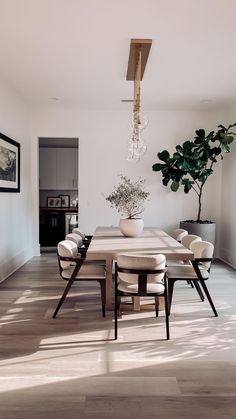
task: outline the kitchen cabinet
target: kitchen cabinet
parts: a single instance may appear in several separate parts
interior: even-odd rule
[[[59,211],[48,211],[40,210],[40,246],[48,247],[52,246],[52,247],[57,245],[59,241],[64,240],[65,236],[65,212]]]
[[[39,185],[40,189],[57,189],[57,183],[56,162],[56,156],[55,149],[53,148],[40,148],[39,151]]]
[[[40,148],[39,172],[40,182],[40,189],[61,190],[73,190],[78,188],[78,148]]]

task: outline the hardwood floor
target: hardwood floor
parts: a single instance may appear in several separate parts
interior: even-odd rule
[[[154,311],[143,310],[139,313],[128,311],[119,322],[119,341],[113,341],[113,313],[108,311],[106,319],[102,318],[99,290],[96,285],[74,285],[56,320],[52,315],[66,283],[59,278],[56,256],[48,254],[31,260],[4,282],[0,287],[0,419],[70,418],[89,419],[111,418],[164,419],[170,418],[213,419],[234,418],[236,409],[236,274],[234,270],[220,263],[214,264],[208,286],[220,317],[215,318],[207,302],[201,302],[196,292],[184,283],[176,285],[170,321],[171,341],[165,341],[164,317],[155,318]]]

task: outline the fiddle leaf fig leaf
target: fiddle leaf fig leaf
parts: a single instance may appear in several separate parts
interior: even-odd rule
[[[179,189],[179,182],[175,181],[173,181],[171,185],[171,189],[174,193],[175,192]]]
[[[196,134],[198,139],[200,140],[201,138],[201,141],[204,140],[205,136],[205,130],[203,129],[198,129],[200,130],[196,130]]]
[[[165,176],[162,181],[163,185],[166,186],[167,186],[171,178],[169,177],[171,176]]]
[[[166,150],[163,151],[159,153],[158,154],[158,158],[163,161],[166,162],[167,162],[167,161],[170,157],[170,155],[168,151]]]
[[[153,171],[158,171],[163,170],[163,169],[165,166],[165,164],[157,163],[153,165],[152,168]]]
[[[222,149],[225,153],[229,153],[230,152],[230,148],[228,144],[222,144]]]
[[[183,150],[181,146],[179,145],[176,146],[176,151],[181,154],[183,153]]]

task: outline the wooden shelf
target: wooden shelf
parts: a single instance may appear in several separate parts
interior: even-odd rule
[[[130,80],[133,81],[135,80],[136,70],[139,59],[139,53],[141,50],[141,75],[140,80],[142,80],[146,65],[150,50],[152,43],[152,39],[131,39],[128,66],[126,78],[126,80]]]

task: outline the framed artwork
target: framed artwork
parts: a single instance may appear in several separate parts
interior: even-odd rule
[[[20,192],[20,145],[19,143],[0,133],[0,192]]]
[[[68,195],[59,195],[59,196],[61,199],[61,207],[65,207],[66,208],[70,207],[70,196]]]
[[[61,198],[59,197],[47,197],[47,207],[50,208],[60,208],[61,206]]]

